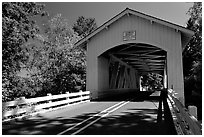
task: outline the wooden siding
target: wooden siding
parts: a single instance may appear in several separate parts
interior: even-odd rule
[[[181,33],[173,29],[163,25],[155,23],[152,23],[148,20],[135,16],[129,15],[131,16],[124,15],[123,17],[116,21],[105,29],[101,31],[89,40],[87,47],[87,90],[93,91],[97,91],[103,88],[97,84],[99,84],[98,80],[98,76],[99,70],[97,60],[98,57],[107,50],[119,45],[127,43],[143,43],[152,45],[160,48],[167,51],[167,59],[168,83],[169,89],[172,84],[174,89],[174,90],[178,91],[178,96],[183,98],[183,79],[182,56]],[[136,30],[136,40],[123,41],[123,31]],[[96,92],[92,94],[97,94]]]

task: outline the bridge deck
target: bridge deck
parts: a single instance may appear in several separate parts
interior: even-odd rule
[[[34,134],[50,134],[54,135],[59,134],[64,134],[71,135],[69,134],[94,135],[125,135],[123,134],[132,135],[146,135],[165,134],[163,135],[175,134],[175,131],[172,127],[170,122],[163,119],[158,120],[161,115],[159,109],[159,96],[147,96],[150,94],[146,92],[140,92],[137,94],[125,95],[112,98],[107,98],[103,100],[97,101],[81,104],[50,112],[41,114],[37,116],[24,120],[19,120],[14,122],[8,123],[3,123],[2,127],[3,129],[3,134],[27,134],[25,135]]]

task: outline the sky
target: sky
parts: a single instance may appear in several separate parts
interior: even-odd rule
[[[104,23],[125,9],[125,8],[129,8],[149,15],[180,25],[185,27],[186,25],[187,20],[189,19],[189,15],[186,14],[188,10],[193,4],[192,2],[45,2],[45,10],[49,12],[50,17],[60,13],[64,18],[68,19],[68,20],[71,26],[75,22],[79,16],[81,16],[95,18],[98,26],[102,25]]]

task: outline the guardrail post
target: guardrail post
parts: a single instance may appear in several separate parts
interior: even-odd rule
[[[189,114],[193,116],[197,119],[197,107],[195,106],[188,106],[188,108]]]
[[[80,94],[80,99],[81,97],[80,102],[82,102],[83,98],[83,91],[81,90],[79,90]]]
[[[65,93],[67,94],[68,95],[69,95],[69,91]],[[69,96],[65,99],[68,100],[69,100]],[[70,102],[66,103],[69,104],[69,103]]]
[[[52,94],[50,93],[48,93],[47,96],[52,96]],[[48,103],[51,103],[53,101],[49,100]]]
[[[46,95],[51,97],[52,95],[53,94],[49,93]],[[52,103],[52,99],[51,98],[48,102],[48,103]],[[51,107],[48,109],[51,110],[53,108]]]
[[[25,97],[20,97],[15,101],[17,101],[15,105],[16,105],[16,107],[13,112],[13,114],[17,114],[20,108],[19,105],[20,104],[25,102]]]

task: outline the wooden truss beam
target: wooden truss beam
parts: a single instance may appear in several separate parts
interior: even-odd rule
[[[134,68],[128,64],[115,56],[111,54],[109,56],[114,60],[120,63],[120,64],[125,66],[129,68]]]
[[[114,89],[116,85],[116,81],[118,73],[119,63],[120,62],[114,62],[114,65],[113,70],[111,76],[110,85],[108,86],[112,89]]]
[[[151,50],[153,49],[150,50],[138,50],[136,51],[132,50],[126,51],[121,50],[118,52],[117,52],[113,54],[120,55],[136,55],[140,56],[154,53],[159,51],[163,51],[159,49],[156,50],[156,49]],[[130,48],[131,47],[126,47],[126,49]],[[124,52],[121,52],[122,51]]]

